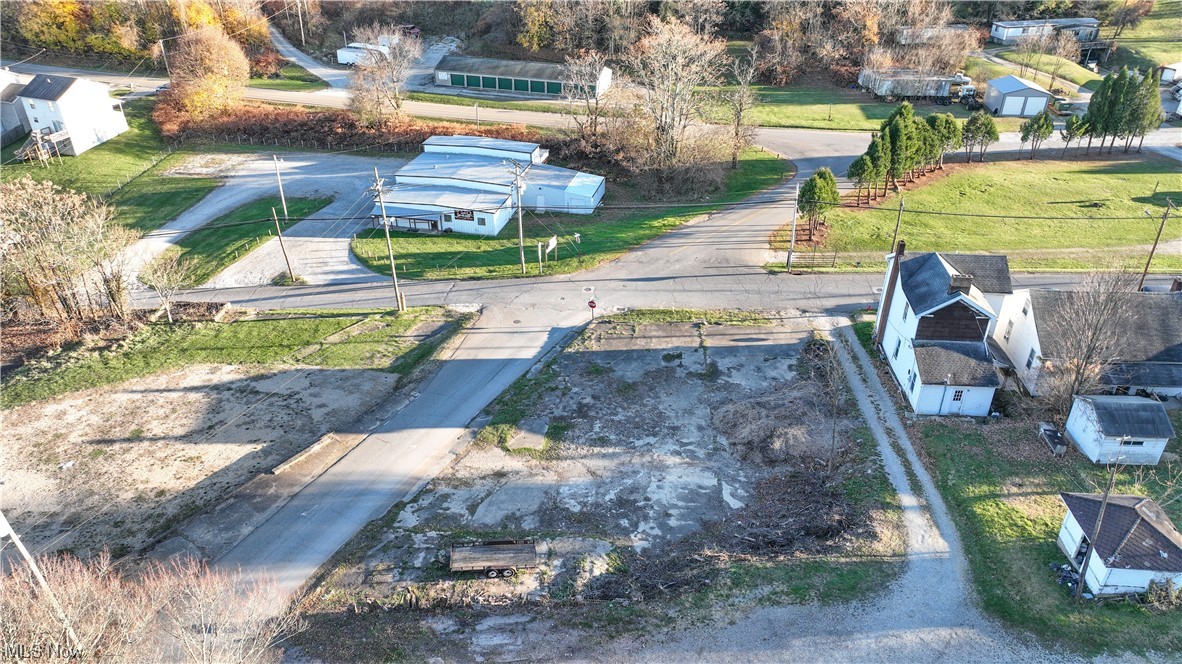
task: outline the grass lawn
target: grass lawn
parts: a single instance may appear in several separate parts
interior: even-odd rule
[[[559,258],[550,262],[548,273],[569,273],[599,265],[714,208],[697,207],[662,209],[606,209],[589,216],[562,214],[525,214],[525,242],[529,277],[537,274],[536,245],[556,234],[560,237]],[[406,233],[393,233],[395,256],[401,275],[416,279],[470,279],[520,277],[518,245],[515,223],[511,222],[494,238],[454,234],[435,236]],[[719,205],[736,201],[781,182],[786,163],[765,151],[749,150],[742,158],[739,169],[729,175],[725,190],[705,200]],[[352,245],[355,255],[371,270],[389,275],[388,257],[383,232],[375,229],[359,235]],[[626,205],[640,200],[632,184],[625,182],[610,182],[604,200],[605,205]],[[579,232],[582,240],[577,253],[570,239]]]
[[[1182,0],[1157,0],[1151,13],[1135,29],[1127,29],[1117,40],[1118,49],[1104,66],[1117,69],[1125,65],[1142,69],[1159,65],[1172,64],[1182,60]]]
[[[204,228],[199,229],[182,238],[171,251],[178,251],[193,264],[192,284],[197,285],[203,284],[221,271],[273,237],[274,223],[270,220],[272,207],[282,213],[281,202],[278,196],[270,196],[253,201],[215,219]],[[332,198],[290,198],[287,202],[289,217],[287,222],[279,222],[286,228],[315,213],[330,203]],[[215,226],[238,223],[238,225],[221,228]],[[246,224],[240,222],[265,219],[259,222]]]
[[[219,185],[215,178],[172,177],[163,174],[185,156],[180,153],[174,153],[153,166],[153,162],[167,148],[151,118],[152,102],[147,100],[135,100],[124,105],[129,127],[128,131],[76,157],[66,156],[44,168],[37,164],[14,164],[4,166],[0,177],[5,182],[27,174],[37,180],[50,180],[61,186],[99,197],[107,195],[126,181],[127,185],[110,195],[106,201],[115,206],[117,221],[140,232],[150,231],[172,220]],[[3,154],[6,161],[11,158],[9,152],[20,146],[18,142]]]
[[[774,127],[792,127],[860,131],[876,131],[897,105],[878,101],[869,93],[825,83],[801,83],[784,87],[768,86],[753,86],[760,102],[750,111],[751,122],[759,126]],[[915,101],[916,113],[922,116],[938,112],[948,112],[961,119],[967,118],[970,114],[963,105],[942,106]],[[1013,118],[998,118],[999,131],[1014,131],[1017,126]],[[711,119],[721,122],[723,117],[720,111],[714,110]]]
[[[289,63],[282,67],[277,78],[250,78],[248,87],[288,91],[312,91],[327,88],[328,84],[297,64]]]
[[[482,99],[464,96],[421,92],[408,92],[405,97],[410,100],[431,103],[471,107],[476,103],[482,108],[562,113],[566,111],[566,107],[559,103],[544,101],[506,101]]]
[[[1155,651],[1160,654],[1182,652],[1182,617],[1176,612],[1159,614],[1128,602],[1074,604],[1066,588],[1057,585],[1049,564],[1066,562],[1055,542],[1066,510],[1058,496],[1059,491],[1094,492],[1105,483],[1106,470],[1071,450],[1066,459],[1053,460],[1043,444],[1035,438],[1035,422],[1005,420],[996,424],[982,425],[971,422],[921,424],[913,438],[920,446],[938,488],[947,503],[961,536],[983,609],[1013,627],[1026,630],[1068,649],[1095,655],[1105,650]],[[1118,473],[1117,493],[1145,493],[1131,485],[1131,470]],[[1182,501],[1165,506],[1175,523],[1182,523]],[[1182,411],[1173,410],[1175,427],[1182,423]],[[1176,438],[1168,448],[1176,454],[1182,449]]]
[[[1008,252],[1016,269],[1032,269],[1045,266],[1067,269],[1083,266],[1082,260],[1102,265],[1106,255],[1119,253],[1119,248],[1151,244],[1159,225],[1144,216],[1144,209],[1159,219],[1168,197],[1179,198],[1177,171],[1172,161],[1142,156],[1139,160],[1110,159],[1087,161],[1009,161],[979,165],[948,164],[948,172],[903,193],[906,210],[969,212],[994,215],[1067,217],[1134,217],[1130,220],[1028,220],[1013,218],[965,218],[904,212],[900,237],[908,242],[908,251]],[[887,250],[895,227],[897,197],[892,195],[875,203],[879,210],[843,208],[828,212],[829,235],[822,249],[839,252],[839,260],[870,258]],[[1182,234],[1182,220],[1172,219],[1162,238],[1175,238]],[[787,249],[786,236],[774,239],[774,248]],[[1169,252],[1158,252],[1163,265],[1172,261]],[[1026,260],[1013,260],[1026,254]]]
[[[1050,89],[1051,81],[1050,73],[1057,61],[1061,63],[1058,78],[1060,82],[1065,79],[1087,90],[1094,91],[1102,79],[1098,74],[1073,62],[1052,55],[1034,56],[1023,55],[1007,50],[997,54],[1000,58],[1020,65],[1025,61],[1028,67],[1025,78]]]
[[[416,346],[401,336],[418,322],[434,317],[458,320],[455,314],[435,308],[416,308],[403,315],[378,311],[344,312],[268,312],[267,317],[223,323],[210,322],[169,324],[162,322],[148,324],[122,344],[100,352],[82,348],[70,350],[43,361],[31,363],[5,375],[0,403],[6,408],[75,391],[112,384],[139,377],[196,364],[263,365],[277,363],[338,368],[369,368],[404,374],[414,367],[405,360],[423,361],[430,353],[419,353]],[[366,326],[361,334],[330,339],[325,338],[357,324]],[[293,354],[311,346],[315,352],[301,358]],[[433,339],[432,350],[447,337],[446,333]]]

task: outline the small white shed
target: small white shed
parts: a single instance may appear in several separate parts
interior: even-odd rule
[[[1053,99],[1053,95],[1037,84],[1016,76],[1011,75],[988,81],[983,105],[995,115],[1029,117],[1036,115],[1045,108]]]
[[[1161,83],[1165,84],[1174,82],[1182,79],[1182,62],[1165,65],[1161,66]]]
[[[1103,500],[1103,494],[1060,493],[1060,497],[1068,508],[1057,539],[1057,545],[1077,571],[1081,569],[1086,557],[1091,556],[1084,581],[1089,589],[1097,596],[1126,594],[1144,592],[1151,583],[1173,582],[1175,588],[1182,587],[1182,537],[1159,504],[1145,497],[1132,495],[1110,495],[1095,543],[1091,542]]]
[[[1134,396],[1110,396],[1106,395],[1084,396],[1076,395],[1065,428],[1066,435],[1085,456],[1096,463],[1119,462],[1123,464],[1154,465],[1158,463],[1169,439],[1175,435],[1172,425],[1162,404],[1152,399]]]

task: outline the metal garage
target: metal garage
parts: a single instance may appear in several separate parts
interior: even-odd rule
[[[505,60],[449,55],[441,59],[435,69],[434,84],[440,86],[457,87],[494,92],[551,96],[560,96],[569,82],[565,67],[561,64]],[[595,90],[600,96],[610,87],[612,79],[611,69],[605,67],[601,72]]]
[[[988,81],[983,105],[995,115],[1029,117],[1036,115],[1050,104],[1054,95],[1035,83],[1012,75]]]

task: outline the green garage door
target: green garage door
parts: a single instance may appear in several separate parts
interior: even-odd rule
[[[512,79],[506,78],[497,78],[497,88],[501,90],[512,90],[513,86],[513,82]]]
[[[530,92],[537,93],[545,93],[545,83],[542,81],[529,81],[530,88]]]
[[[466,87],[475,87],[479,88],[481,84],[479,76],[468,75],[466,78]]]
[[[497,87],[496,78],[494,77],[482,77],[482,87],[488,89],[494,89]]]
[[[450,81],[452,86],[464,86],[465,82],[465,77],[461,74],[456,74],[452,73],[454,74],[450,74]]]
[[[514,91],[529,92],[529,83],[527,80],[513,79],[513,87]]]
[[[557,82],[546,82],[546,94],[560,95],[562,92],[562,84]]]

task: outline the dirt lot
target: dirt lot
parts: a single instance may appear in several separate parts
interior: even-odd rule
[[[490,422],[456,462],[412,501],[371,524],[342,552],[304,606],[313,628],[297,639],[303,655],[333,661],[440,655],[483,662],[586,655],[606,637],[636,630],[660,613],[664,620],[686,602],[742,594],[780,601],[811,600],[837,578],[863,592],[875,586],[824,564],[833,558],[887,558],[901,550],[897,521],[878,462],[869,459],[843,388],[839,400],[834,473],[826,472],[833,442],[829,405],[814,359],[797,363],[812,333],[805,322],[777,317],[757,326],[598,321],[551,363],[519,381],[489,409]],[[452,542],[527,537],[537,539],[538,570],[496,580],[448,572],[446,550]],[[817,578],[770,588],[783,570],[798,572],[811,563]],[[382,634],[411,634],[394,644]]]
[[[330,430],[346,426],[391,391],[399,376],[374,371],[199,365],[16,408],[4,413],[4,427],[0,437],[0,464],[4,469],[4,505],[8,518],[20,529],[30,550],[70,549],[80,552],[108,545],[117,555],[140,549],[178,520],[215,501],[253,475],[270,469]]]

